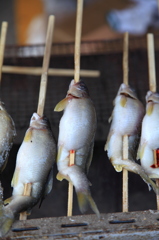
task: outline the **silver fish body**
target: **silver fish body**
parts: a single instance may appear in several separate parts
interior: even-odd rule
[[[26,132],[24,139],[20,147],[18,152],[16,161],[16,165],[13,177],[12,182],[13,191],[10,203],[4,207],[3,211],[6,218],[6,225],[9,218],[12,222],[16,214],[25,211],[30,210],[39,200],[43,198],[51,191],[53,182],[53,165],[55,161],[56,157],[56,144],[49,125],[48,121],[45,117],[41,117],[36,113],[34,113],[31,119],[29,128]],[[31,184],[31,191],[30,196],[25,196],[24,191],[25,184],[29,184],[27,183]]]
[[[94,140],[96,128],[96,114],[94,106],[89,96],[88,91],[85,85],[82,81],[76,83],[72,79],[66,98],[59,103],[55,108],[55,111],[59,111],[64,110],[64,113],[60,121],[59,127],[58,148],[58,152],[57,165],[59,173],[57,177],[60,181],[64,178],[72,182],[75,188],[78,197],[80,210],[83,212],[85,211],[85,207],[80,202],[82,192],[83,195],[88,201],[95,212],[99,215],[99,213],[92,198],[91,197],[89,187],[89,183],[85,174],[88,172],[91,163],[93,152]],[[75,151],[75,163],[73,166],[69,166],[70,151]]]
[[[15,125],[11,117],[7,112],[2,102],[0,102],[0,171],[1,173],[4,169],[7,163],[8,157],[9,157],[9,153],[12,147],[14,139],[16,135]]]
[[[139,139],[139,135],[141,126],[142,119],[144,115],[144,108],[141,102],[140,102],[131,88],[123,83],[122,83],[120,87],[116,97],[114,101],[114,107],[112,115],[112,121],[109,133],[105,147],[105,150],[107,150],[108,156],[111,161],[113,165],[119,160],[123,159],[123,136],[126,135],[129,137],[129,158],[133,160],[133,153],[135,150],[136,145]],[[118,166],[117,166],[120,171],[122,170],[122,167]]]
[[[139,147],[138,152],[138,158],[140,159],[141,163],[142,166],[150,178],[159,178],[159,165],[155,167],[154,164],[155,164],[154,159],[154,150],[155,150],[159,149],[159,93],[154,93],[150,91],[148,91],[146,97],[146,113],[143,119],[142,125],[141,138]]]
[[[134,161],[132,161],[136,159],[137,149],[139,138],[142,120],[144,115],[144,108],[142,104],[131,89],[131,88],[123,83],[120,87],[117,95],[114,102],[114,107],[112,117],[112,121],[109,134],[107,140],[105,147],[109,158],[116,171],[120,172],[124,168],[132,172],[139,174],[145,182],[149,185],[151,185],[155,192],[159,192],[156,186],[152,180],[148,176],[142,167]],[[124,135],[128,135],[128,159],[123,159],[123,139]]]

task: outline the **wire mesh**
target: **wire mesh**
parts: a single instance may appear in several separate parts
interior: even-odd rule
[[[113,100],[122,81],[123,76],[122,63],[122,39],[111,41],[84,42],[81,46],[81,69],[99,70],[101,74],[99,78],[83,78],[88,87],[92,99],[95,105],[98,119],[98,125],[96,137],[97,140],[105,140],[106,138],[109,126],[108,119],[110,117],[113,106]],[[15,122],[18,134],[21,138],[28,126],[31,115],[37,108],[40,80],[40,76],[9,74],[4,73],[2,78],[1,99],[5,104],[8,111],[13,118]],[[148,69],[146,43],[146,37],[130,39],[129,64],[129,83],[136,91],[139,98],[145,103],[145,96],[148,89]],[[56,137],[58,133],[58,126],[61,115],[61,113],[55,113],[53,110],[58,102],[65,97],[69,84],[73,77],[63,77],[49,76],[45,108],[45,113],[50,120]],[[43,57],[41,56],[44,46],[37,46],[15,47],[6,47],[4,65],[27,66],[41,67]],[[60,68],[73,69],[74,67],[74,58],[73,53],[74,47],[73,43],[57,44],[53,45],[53,54],[50,61],[50,67],[60,69]],[[156,67],[158,63],[159,53],[158,47],[156,50]],[[157,73],[156,74],[158,77],[158,68],[156,68]],[[19,143],[22,139],[17,138]],[[157,36],[155,40],[157,43]]]
[[[88,87],[92,99],[95,105],[98,120],[95,146],[92,164],[89,173],[89,179],[92,184],[91,193],[101,213],[121,211],[121,174],[115,172],[107,158],[107,154],[104,151],[104,144],[106,140],[110,126],[108,120],[111,114],[113,107],[113,102],[123,78],[122,63],[122,40],[116,40],[111,42],[104,42],[105,50],[103,48],[103,42],[92,42],[82,43],[81,69],[88,69],[99,70],[101,74],[99,78],[82,78]],[[17,133],[16,143],[21,144],[26,130],[27,130],[32,113],[37,110],[38,98],[40,82],[40,76],[9,74],[2,74],[2,81],[0,98],[5,104],[8,111],[14,120],[16,125]],[[148,69],[146,43],[146,37],[130,40],[129,65],[129,83],[135,89],[140,100],[145,104],[145,96],[148,89]],[[70,82],[73,77],[64,77],[48,76],[48,83],[46,101],[44,113],[50,120],[53,132],[57,140],[59,121],[61,117],[62,113],[55,113],[53,110],[56,104],[65,97]],[[63,181],[62,183],[56,180],[57,170],[55,166],[54,183],[54,188],[52,192],[43,203],[43,207],[39,210],[38,206],[34,208],[31,217],[32,218],[39,216],[45,217],[50,216],[64,216],[67,203],[67,182]],[[129,192],[129,202],[130,206],[129,211],[135,211],[149,209],[156,209],[155,196],[154,192],[149,192],[146,185],[138,175],[130,173],[129,178],[130,187]],[[70,69],[74,68],[74,57],[71,51],[73,51],[73,44],[67,45],[57,45],[62,52],[58,54],[52,54],[50,62],[50,67],[59,69],[62,68]],[[24,55],[18,56],[16,46],[10,53],[15,52],[14,56],[8,56],[9,50],[7,49],[4,61],[4,65],[26,66],[42,66],[42,56]],[[8,177],[11,172],[9,165],[3,176],[7,191],[10,185],[11,177]],[[156,60],[156,75],[158,80],[159,72],[157,67],[159,60],[159,50],[157,46],[155,54]],[[75,197],[74,210],[73,215],[80,214],[77,202]],[[28,46],[29,51],[33,53],[32,48],[37,47],[36,52],[40,46]],[[17,157],[12,155],[10,163],[13,165],[12,161]],[[22,54],[25,48],[20,47]],[[154,39],[157,42],[158,37]],[[11,196],[7,193],[7,197]]]

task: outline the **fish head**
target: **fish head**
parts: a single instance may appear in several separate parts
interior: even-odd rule
[[[118,91],[117,96],[122,95],[123,95],[130,98],[135,99],[137,99],[136,93],[135,92],[130,86],[123,83],[120,85],[120,87]]]
[[[43,129],[48,128],[49,124],[49,122],[47,118],[45,117],[47,116],[42,116],[42,117],[37,114],[38,113],[33,113],[33,114],[30,121],[30,127],[38,129]]]
[[[89,92],[87,87],[83,81],[80,81],[76,83],[74,80],[72,80],[69,86],[69,89],[67,93],[67,97],[72,96],[78,98],[83,98],[81,97],[88,98],[89,96]]]
[[[151,103],[149,102],[154,103],[159,103],[159,93],[154,92],[150,91],[148,91],[146,97],[146,103]]]

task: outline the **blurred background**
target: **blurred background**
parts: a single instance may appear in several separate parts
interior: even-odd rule
[[[104,151],[104,146],[109,130],[108,120],[111,114],[113,107],[113,101],[117,93],[119,87],[123,80],[122,64],[123,50],[123,34],[126,30],[130,33],[129,52],[129,81],[131,86],[135,89],[140,100],[145,104],[145,96],[148,89],[148,72],[146,32],[154,32],[156,53],[155,51],[156,67],[159,63],[159,37],[158,35],[159,21],[157,0],[84,0],[81,53],[81,69],[100,70],[100,77],[91,79],[86,77],[82,77],[89,89],[91,97],[95,105],[97,114],[98,122],[93,159],[90,169],[88,177],[92,185],[91,189],[92,195],[101,213],[121,211],[122,178],[122,174],[115,172]],[[4,61],[4,65],[17,66],[32,66],[41,67],[43,58],[44,45],[46,33],[48,17],[51,13],[55,15],[55,23],[52,52],[50,63],[51,68],[59,68],[74,69],[74,45],[76,14],[76,0],[0,0],[0,24],[3,20],[8,22],[8,27]],[[17,152],[22,141],[26,130],[27,130],[32,113],[36,111],[38,100],[40,77],[31,75],[3,73],[0,91],[0,96],[10,114],[15,122],[17,133],[14,146],[11,151],[8,164],[0,179],[4,188],[4,198],[10,197],[12,192],[10,184],[14,170]],[[51,193],[42,204],[41,208],[35,207],[30,218],[39,217],[62,216],[66,215],[67,209],[67,181],[58,182],[56,179],[57,170],[55,165],[54,170],[54,185]],[[53,110],[56,104],[65,97],[70,82],[73,77],[48,76],[48,86],[46,99],[45,112],[51,123],[52,129],[56,139],[58,138],[58,129],[61,113],[54,113]],[[154,192],[148,190],[148,187],[138,175],[129,173],[129,211],[135,211],[151,209],[156,209],[156,198]],[[80,214],[75,195],[73,214]],[[159,68],[156,68],[156,76],[159,77]],[[87,213],[93,213],[89,209]]]
[[[33,44],[44,43],[45,39],[46,29],[48,17],[51,13],[55,15],[55,19],[54,42],[67,42],[74,41],[75,32],[76,10],[76,0],[0,0],[0,22],[4,21],[8,21],[9,25],[7,39],[7,44],[18,44],[22,45],[27,44]],[[91,40],[112,39],[121,37],[121,33],[127,31],[134,35],[140,35],[145,33],[150,28],[155,29],[159,27],[159,21],[157,0],[103,0],[84,0],[83,19],[82,40]]]

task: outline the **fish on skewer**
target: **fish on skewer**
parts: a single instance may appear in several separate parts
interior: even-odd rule
[[[150,178],[158,179],[159,177],[159,156],[157,153],[159,153],[159,102],[159,93],[155,93],[151,91],[148,91],[146,97],[146,113],[143,119],[141,133],[141,137],[139,146],[138,151],[137,158],[140,159],[141,163],[142,166]],[[155,165],[154,158],[154,151],[156,152],[156,157],[157,161]]]
[[[23,141],[20,147],[17,155],[15,171],[13,176],[12,183],[13,191],[10,203],[6,206],[3,207],[2,215],[3,221],[1,224],[0,229],[1,234],[4,235],[9,229],[15,218],[16,214],[25,211],[30,211],[34,205],[38,203],[39,200],[44,198],[51,191],[53,182],[53,165],[55,161],[56,157],[56,144],[51,130],[50,125],[46,117],[40,117],[36,112],[32,116],[28,130],[27,130]],[[24,187],[26,183],[31,183],[31,192],[30,196],[24,196]]]
[[[142,167],[133,160],[136,159],[137,146],[138,146],[141,129],[141,125],[144,114],[144,108],[142,104],[138,99],[134,91],[126,84],[122,83],[119,89],[116,97],[114,101],[114,107],[112,115],[110,119],[112,121],[110,129],[105,147],[105,151],[107,151],[108,156],[112,164],[117,172],[120,172],[124,168],[129,171],[133,172],[140,175],[143,180],[149,185],[151,185],[155,192],[158,190],[155,184],[148,176]],[[123,138],[124,134],[128,136],[128,160],[123,159]]]
[[[83,81],[78,82],[76,83],[73,79],[70,84],[69,89],[67,93],[66,98],[59,102],[55,107],[55,111],[60,111],[64,110],[64,112],[59,125],[58,148],[57,163],[58,170],[57,179],[61,180],[65,179],[69,181],[74,185],[77,196],[79,207],[82,213],[86,211],[88,203],[94,212],[99,216],[99,212],[95,203],[91,195],[89,185],[90,185],[86,175],[88,172],[92,159],[95,133],[96,129],[96,114],[95,109],[87,88]],[[75,151],[75,164],[73,165],[69,166],[69,161],[70,151]]]
[[[5,108],[3,103],[0,100],[0,173],[3,171],[6,166],[8,159],[10,150],[11,150],[15,136],[16,136],[16,131],[14,122],[10,115],[7,112]]]

